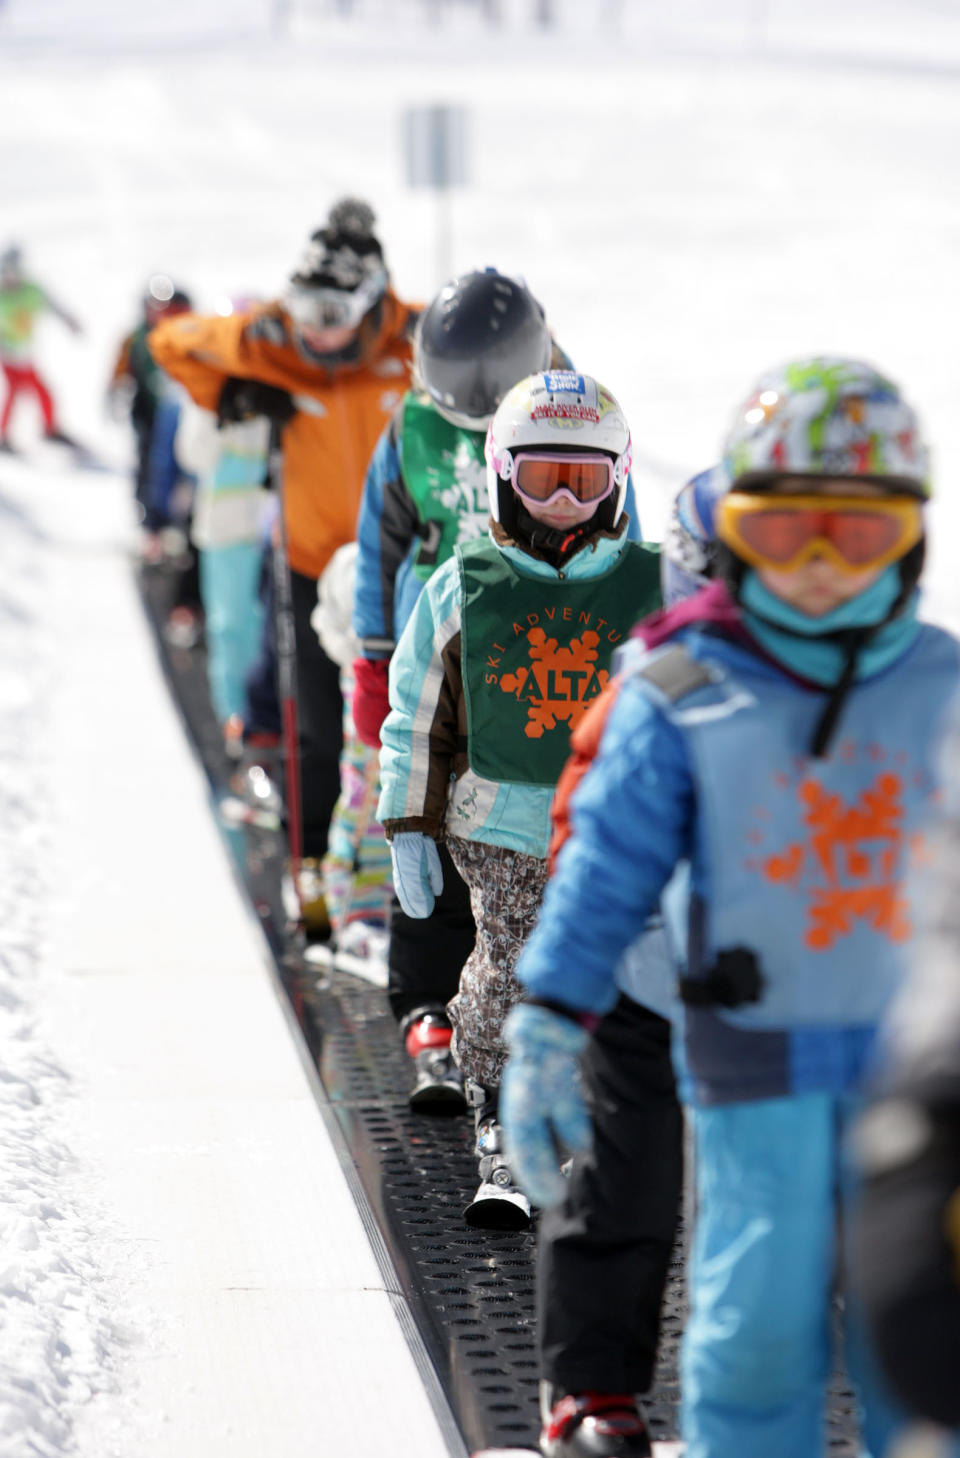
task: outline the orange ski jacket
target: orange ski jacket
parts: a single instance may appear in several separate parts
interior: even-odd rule
[[[354,540],[365,472],[380,435],[410,383],[412,330],[418,310],[399,301],[389,289],[384,297],[379,326],[356,363],[338,364],[331,369],[310,362],[298,351],[287,316],[278,303],[226,317],[183,314],[163,321],[149,334],[148,345],[158,365],[184,386],[198,405],[216,412],[222,386],[231,376],[252,379],[289,391],[297,411],[283,430],[283,498],[288,557],[293,571],[317,579],[338,547]]]

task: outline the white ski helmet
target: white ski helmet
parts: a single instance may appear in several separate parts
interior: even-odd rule
[[[511,388],[498,407],[489,426],[485,446],[488,493],[492,518],[500,523],[510,516],[503,509],[508,498],[500,494],[506,489],[513,498],[514,456],[520,452],[601,453],[613,460],[614,488],[608,522],[614,528],[621,517],[632,457],[630,432],[624,413],[614,396],[593,377],[564,369],[533,374]]]

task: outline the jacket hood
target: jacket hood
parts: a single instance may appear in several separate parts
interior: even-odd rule
[[[664,643],[681,629],[693,625],[713,625],[728,630],[735,636],[746,638],[739,607],[732,598],[724,581],[716,580],[681,602],[651,615],[632,629],[631,638],[641,639],[645,646],[652,649]]]

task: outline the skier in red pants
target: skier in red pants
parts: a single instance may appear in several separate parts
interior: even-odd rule
[[[7,395],[0,418],[0,451],[12,452],[14,448],[9,438],[9,427],[15,401],[21,394],[32,391],[37,397],[41,411],[45,439],[73,446],[73,441],[58,428],[53,398],[33,363],[33,337],[37,318],[44,312],[52,312],[75,333],[80,333],[80,325],[42,287],[24,274],[20,248],[11,245],[0,256],[0,365],[7,384]]]

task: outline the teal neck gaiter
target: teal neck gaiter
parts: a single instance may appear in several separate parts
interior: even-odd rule
[[[755,570],[747,569],[738,594],[745,627],[767,652],[792,673],[828,688],[836,685],[846,666],[850,632],[882,624],[859,650],[854,678],[858,681],[879,674],[908,650],[919,632],[917,613],[919,593],[915,590],[894,619],[884,621],[900,591],[899,565],[891,564],[864,592],[821,617],[811,617],[793,608],[765,587]]]

